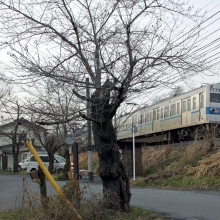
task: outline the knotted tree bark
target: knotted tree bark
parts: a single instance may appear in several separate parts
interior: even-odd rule
[[[130,208],[130,204],[129,206],[131,196],[130,189],[129,179],[124,166],[121,160],[121,156],[118,148],[115,128],[113,126],[112,117],[112,106],[110,103],[110,91],[104,85],[102,89],[98,89],[94,92],[92,96],[92,100],[91,113],[94,120],[92,126],[93,133],[94,139],[94,143],[98,153],[99,159],[99,174],[102,180],[103,186],[103,191],[104,197],[108,197],[110,195],[116,196],[119,206],[117,207],[123,210],[123,211],[128,212]],[[116,208],[114,204],[114,208]]]

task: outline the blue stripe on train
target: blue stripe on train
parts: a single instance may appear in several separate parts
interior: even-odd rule
[[[220,115],[220,108],[216,107],[206,107],[206,114],[209,115]],[[170,120],[181,117],[181,114],[180,114],[178,115],[177,115],[170,117],[165,118],[160,120],[160,122],[161,122],[165,121]],[[140,124],[142,125],[137,125],[138,128],[152,125],[152,122],[148,122],[150,123]],[[217,109],[218,109],[218,111],[214,113],[213,114],[211,110],[212,108]],[[120,131],[118,132],[125,131],[131,131],[131,127],[128,128]],[[195,110],[190,113],[193,114],[199,113],[199,110]]]

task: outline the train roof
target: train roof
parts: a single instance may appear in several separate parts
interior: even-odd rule
[[[219,84],[220,84],[220,82],[216,83],[212,83],[208,84],[210,83],[204,84],[202,83],[200,87],[196,88],[181,94],[177,95],[172,95],[165,98],[161,100],[157,103],[156,104],[148,105],[143,106],[132,112],[128,112],[122,115],[118,116],[118,118],[126,116],[130,114],[132,115],[133,114],[138,111],[139,111],[143,110],[147,108],[151,108],[152,106],[161,105],[161,103],[165,102],[171,99],[179,97],[187,94],[188,93],[198,90],[204,87],[211,86],[209,85],[213,86]]]
[[[176,95],[172,95],[165,98],[159,101],[158,103],[150,105],[146,105],[140,108],[140,110],[146,108],[152,107],[152,106],[160,104],[174,98],[182,96],[188,93],[190,93],[194,91],[198,90],[204,87],[211,86],[209,85],[213,86],[219,84],[220,84],[220,82],[216,83],[214,83],[210,84],[212,83],[208,84],[208,83],[204,85],[202,83],[200,87],[196,88],[181,94]]]
[[[171,99],[182,96],[187,95],[185,94],[190,93],[192,92],[208,86],[213,86],[219,84],[220,84],[220,82],[216,83],[210,83],[204,84],[202,83],[200,87],[196,88],[181,94],[177,95],[172,95],[165,98],[159,101],[158,103],[150,105],[146,105],[139,108],[132,112],[128,112],[122,115],[119,115],[118,118],[124,117],[125,116],[134,114],[136,112],[143,110],[147,108],[150,108],[157,105],[161,105],[161,103],[168,101]]]

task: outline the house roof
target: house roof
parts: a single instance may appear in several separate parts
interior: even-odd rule
[[[0,146],[0,150],[4,153],[12,154],[12,144],[7,144],[9,145]],[[26,148],[21,148],[19,151],[20,153],[25,152],[29,152],[29,151],[28,147],[24,147]],[[36,151],[39,151],[46,150],[41,147],[43,146],[34,146],[34,147]]]
[[[46,131],[46,128],[42,126],[28,120],[22,117],[21,118],[17,120],[17,119],[8,123],[6,123],[0,126],[0,128],[2,128],[13,125],[16,123],[18,123],[18,125],[23,125],[31,127],[35,127]]]

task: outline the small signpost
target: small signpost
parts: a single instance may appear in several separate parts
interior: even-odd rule
[[[73,179],[72,174],[71,166],[72,160],[72,147],[75,141],[75,139],[74,135],[70,132],[68,133],[67,134],[64,140],[64,142],[68,145],[69,149],[70,161],[70,165],[69,174],[70,172],[69,179],[71,180]]]

